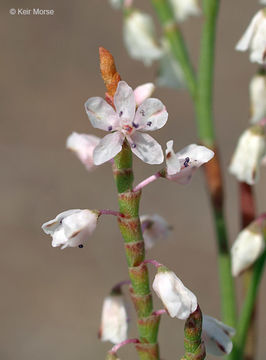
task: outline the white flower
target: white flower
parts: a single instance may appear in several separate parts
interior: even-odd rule
[[[163,56],[159,59],[159,69],[156,81],[156,84],[159,86],[170,87],[176,89],[185,88],[186,86],[183,73],[181,67],[175,58],[173,58],[168,42],[165,38],[162,43],[163,45],[164,52]]]
[[[166,166],[167,164],[166,175],[167,179],[174,181],[181,184],[186,184],[190,181],[193,174],[200,166],[212,159],[214,155],[213,151],[203,146],[199,146],[195,144],[191,144],[184,148],[182,150],[175,154],[173,150],[173,141],[171,140],[167,142],[166,157]]]
[[[160,271],[160,267],[155,277],[153,284],[153,288],[157,295],[162,301],[167,311],[172,318],[177,317],[178,319],[185,320],[196,310],[197,306],[197,299],[195,295],[188,289],[184,286],[181,280],[171,271]]]
[[[123,33],[125,45],[130,56],[135,59],[143,61],[145,65],[150,65],[154,60],[158,60],[162,56],[163,52],[162,50],[156,42],[154,26],[151,16],[145,13],[136,10],[125,16]]]
[[[94,151],[94,164],[99,165],[111,159],[121,151],[123,142],[126,139],[130,145],[133,153],[146,163],[153,164],[160,164],[163,160],[163,154],[161,146],[149,135],[142,132],[145,131],[153,131],[159,129],[164,126],[168,118],[168,114],[164,106],[160,100],[152,98],[147,99],[136,109],[136,104],[134,92],[124,81],[120,81],[114,96],[114,103],[115,109],[100,97],[94,97],[89,99],[85,104],[85,109],[93,127],[111,132],[102,139]]]
[[[68,247],[83,247],[84,244],[92,234],[96,227],[99,214],[97,211],[74,209],[72,210],[64,211],[56,216],[56,218],[45,223],[42,226],[43,231],[47,234],[51,235],[52,239],[52,246],[55,247],[62,245],[61,249]]]
[[[259,174],[259,170],[262,158],[266,154],[265,137],[264,129],[262,126],[256,125],[244,131],[244,132],[240,137],[238,141],[236,149],[233,155],[229,169],[230,173],[236,176],[239,181],[245,182],[250,185],[252,185],[258,180]]]
[[[202,336],[207,353],[217,356],[223,356],[231,353],[233,346],[231,339],[231,337],[235,335],[235,329],[224,324],[211,316],[203,315]]]
[[[241,51],[245,51],[250,50],[250,62],[256,62],[260,64],[265,64],[266,58],[266,15],[265,8],[256,13],[244,34],[236,46],[236,50]]]
[[[199,15],[200,13],[200,9],[197,0],[170,0],[170,3],[172,6],[176,20],[179,22],[186,20],[189,16],[194,15]]]
[[[140,218],[146,250],[148,250],[152,248],[155,244],[157,242],[168,237],[170,229],[170,227],[166,220],[157,214],[152,214],[154,215],[144,215],[140,216]]]
[[[252,123],[256,123],[266,117],[266,78],[265,74],[256,74],[252,79],[250,83],[250,89],[251,111],[251,121]]]
[[[103,307],[102,310],[101,327],[99,332],[99,336],[102,341],[109,341],[115,344],[117,344],[127,339],[127,330],[128,326],[126,309],[123,297],[121,294],[112,294],[104,299]]]
[[[121,9],[123,7],[128,8],[132,5],[133,1],[134,0],[109,0],[110,5],[114,8],[117,9]]]
[[[88,170],[91,171],[95,166],[93,160],[93,153],[95,148],[99,143],[101,139],[96,136],[92,135],[84,134],[79,134],[75,132],[74,132],[67,138],[66,147],[69,149],[75,152],[78,157]]]
[[[233,276],[237,276],[250,267],[259,257],[265,249],[265,242],[261,222],[256,220],[250,224],[250,225],[240,232],[232,246],[231,250],[232,268],[232,272]]]

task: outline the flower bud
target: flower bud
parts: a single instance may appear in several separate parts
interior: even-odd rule
[[[188,318],[197,308],[197,299],[195,295],[188,289],[184,286],[182,282],[173,272],[168,270],[164,268],[159,268],[154,280],[153,284],[153,288],[157,295],[163,303],[165,308],[169,314],[172,318],[176,317],[179,319],[184,320]]]
[[[195,144],[191,144],[184,148],[179,152],[175,154],[173,150],[173,140],[167,142],[166,157],[166,178],[181,184],[187,184],[191,179],[194,172],[202,165],[212,159],[214,155],[213,151],[203,146],[199,146]]]
[[[140,216],[140,218],[143,234],[144,241],[145,245],[145,249],[148,250],[152,248],[155,244],[155,243],[168,237],[170,229],[170,227],[168,223],[160,216],[156,214],[152,214],[154,215],[144,215]]]
[[[88,171],[91,171],[95,166],[93,160],[93,154],[94,150],[101,140],[97,136],[85,134],[79,134],[75,132],[74,132],[67,138],[66,147],[76,153],[77,156],[83,164],[84,164]]]
[[[45,223],[42,226],[43,231],[48,234],[52,237],[52,246],[55,247],[62,245],[61,249],[68,247],[83,247],[84,244],[94,231],[96,227],[99,215],[98,211],[73,209],[63,212],[56,216],[56,218]]]
[[[250,185],[252,185],[257,182],[259,175],[259,170],[262,159],[266,152],[265,134],[265,130],[263,126],[258,125],[254,125],[243,132],[238,141],[236,149],[233,155],[229,169],[230,173],[236,176],[237,179]]]
[[[184,21],[190,16],[194,15],[199,15],[200,13],[200,9],[197,0],[170,0],[170,3],[173,9],[174,15],[177,21],[180,22]]]
[[[261,220],[260,218],[250,224],[250,225],[240,232],[231,249],[232,267],[232,275],[237,276],[254,264],[255,262],[263,252],[265,249],[265,243],[263,231],[264,233],[266,226],[265,220]]]
[[[127,339],[127,330],[128,326],[126,309],[124,301],[122,294],[112,294],[104,299],[102,311],[101,326],[99,333],[99,336],[102,341],[109,341],[115,344],[119,344]]]
[[[250,83],[250,91],[251,111],[251,123],[256,123],[263,119],[264,118],[266,118],[266,75],[261,73],[262,74],[258,74],[253,77]]]
[[[231,339],[231,337],[235,335],[235,329],[224,324],[211,316],[203,315],[202,335],[202,339],[206,348],[206,352],[215,356],[222,356],[230,354],[232,350],[233,346]]]
[[[134,91],[135,101],[137,106],[141,105],[143,102],[151,96],[155,89],[155,87],[153,83],[145,83],[145,84],[138,86]]]
[[[265,55],[266,51],[266,41],[265,43],[266,35],[266,10],[264,9],[256,13],[252,19],[247,29],[242,37],[236,46],[236,50],[241,51],[245,51],[250,50],[250,62],[256,62],[260,64],[265,64],[266,59]]]
[[[151,16],[142,12],[135,10],[126,15],[124,22],[124,39],[125,45],[128,51],[130,56],[135,59],[143,61],[145,65],[150,65],[154,60],[158,60],[162,55],[162,49],[158,45],[156,41],[155,34],[154,25]]]

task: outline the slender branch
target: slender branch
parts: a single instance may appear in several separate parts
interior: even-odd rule
[[[157,172],[157,173],[147,178],[141,182],[133,188],[133,192],[139,191],[139,190],[143,189],[143,188],[156,180],[161,177],[161,172]]]
[[[135,339],[128,339],[118,344],[117,344],[114,346],[112,348],[109,352],[110,353],[116,354],[119,349],[124,346],[130,344],[136,344],[140,342],[139,340],[134,338]]]
[[[100,215],[110,215],[119,216],[123,216],[123,214],[117,211],[113,210],[104,209],[99,211],[100,213]]]
[[[164,309],[161,309],[154,311],[152,314],[156,316],[162,315],[167,313],[168,312]]]
[[[155,260],[151,259],[153,260],[149,259],[147,259],[143,261],[143,264],[151,264],[157,268],[162,267],[160,266],[164,266],[163,265]]]
[[[174,15],[168,0],[151,0],[158,17],[163,29],[165,36],[169,43],[173,57],[177,60],[181,67],[187,84],[188,89],[192,98],[194,99],[196,95],[196,79],[194,70],[192,65],[190,61],[189,55],[180,29],[175,21]]]

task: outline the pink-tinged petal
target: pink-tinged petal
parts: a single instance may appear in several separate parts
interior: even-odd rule
[[[134,93],[132,89],[126,82],[122,81],[120,81],[117,88],[114,98],[114,103],[117,115],[118,115],[120,119],[125,121],[129,123],[133,121],[135,113],[136,106]]]
[[[114,132],[114,133],[109,134],[104,137],[97,146],[94,151],[93,157],[95,166],[96,165],[100,165],[110,160],[121,151],[123,142],[125,137],[122,133],[118,132]]]
[[[189,183],[194,173],[197,169],[197,167],[193,166],[189,166],[189,167],[181,169],[180,172],[177,173],[173,175],[167,175],[167,179],[174,181],[182,185],[185,185]]]
[[[115,130],[118,122],[118,119],[116,114],[114,110],[111,105],[110,105],[103,99],[99,97],[92,97],[87,100],[85,104],[85,109],[91,123],[94,128],[96,128],[107,131]]]
[[[139,107],[136,113],[134,120],[134,125],[138,130],[149,131],[153,131],[162,128],[165,124],[167,122],[168,114],[165,107],[161,101],[157,99],[153,98],[149,98],[144,101]]]
[[[247,29],[242,37],[239,41],[236,46],[236,50],[240,51],[244,51],[248,50],[252,40],[252,38],[256,29],[257,22],[259,22],[262,17],[263,19],[263,14],[260,10],[253,18],[250,23]]]
[[[138,106],[151,96],[155,89],[155,85],[152,83],[145,83],[145,84],[138,86],[134,91],[135,99],[137,107]]]
[[[162,149],[158,142],[151,137],[150,135],[142,133],[136,132],[127,140],[131,143],[132,151],[133,153],[146,163],[151,164],[160,164],[162,163],[164,158]]]

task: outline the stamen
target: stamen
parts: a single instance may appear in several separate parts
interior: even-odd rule
[[[119,117],[121,117],[123,115],[123,111],[120,111],[119,113]]]
[[[132,148],[136,148],[136,144],[134,143],[132,143],[131,146]]]
[[[139,126],[139,124],[134,123],[134,122],[133,120],[132,124],[134,128],[138,128]]]
[[[77,246],[80,248],[82,248],[85,247],[81,244]]]
[[[148,123],[147,121],[147,126],[151,126],[152,124],[152,122],[150,120]]]
[[[140,112],[141,115],[144,116],[145,116],[145,111],[142,109]]]
[[[184,166],[186,167],[190,166],[189,165],[190,158],[188,157],[186,157],[184,162]]]
[[[112,126],[109,126],[108,129],[108,131],[111,131],[112,130]]]

